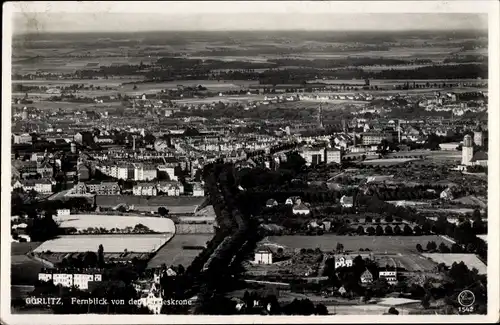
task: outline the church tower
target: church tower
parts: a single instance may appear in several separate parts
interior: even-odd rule
[[[471,160],[473,156],[473,143],[472,138],[469,134],[464,137],[462,151],[462,165],[469,165]]]
[[[478,123],[478,125],[474,131],[474,144],[477,146],[484,146],[484,134],[482,129],[480,125]]]

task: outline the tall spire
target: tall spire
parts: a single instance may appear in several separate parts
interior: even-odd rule
[[[319,128],[324,128],[323,122],[322,109],[322,105],[321,102],[318,108],[318,124]]]

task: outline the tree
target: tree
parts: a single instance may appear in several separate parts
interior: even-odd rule
[[[420,227],[419,226],[415,226],[413,230],[415,235],[418,236],[422,235],[422,232]]]
[[[450,248],[446,245],[443,243],[442,242],[439,246],[439,251],[442,253],[450,253]]]
[[[98,263],[99,267],[103,267],[105,263],[104,258],[104,251],[103,246],[101,243],[98,248]]]
[[[422,300],[421,304],[424,309],[428,309],[430,306],[430,299],[429,295],[426,295]]]
[[[364,235],[365,232],[363,227],[362,226],[358,226],[357,231],[358,234],[360,235]]]
[[[55,222],[50,214],[46,214],[45,217],[40,218],[36,216],[31,220],[26,229],[26,233],[31,237],[31,241],[46,241],[54,238],[61,234],[61,230],[56,222]]]
[[[423,252],[423,248],[421,244],[417,244],[416,246],[416,250],[420,253]]]
[[[463,251],[462,247],[459,245],[455,243],[453,243],[451,247],[451,253],[462,253]]]
[[[376,228],[376,235],[378,236],[382,236],[384,235],[384,231],[382,227],[383,226],[378,225]]]
[[[426,246],[426,249],[429,251],[435,251],[437,248],[437,244],[433,241],[429,241]]]
[[[336,246],[336,250],[339,254],[339,252],[343,252],[344,248],[343,244],[339,243],[338,242]]]
[[[163,217],[166,217],[168,215],[169,211],[169,210],[164,207],[159,207],[158,210],[158,214]]]
[[[402,234],[402,232],[401,228],[397,225],[396,225],[393,230],[394,234],[395,235],[397,236]]]
[[[366,217],[365,218],[365,223],[371,223],[373,221],[372,217],[368,216]]]
[[[327,307],[323,304],[317,304],[315,308],[315,314],[318,315],[328,315],[328,311]]]
[[[85,267],[90,268],[96,267],[98,264],[98,257],[96,253],[91,251],[84,253],[83,259],[82,261]]]
[[[387,223],[392,223],[393,221],[393,220],[392,216],[387,216],[386,215],[385,220]]]
[[[371,236],[373,236],[375,234],[375,230],[374,227],[368,227],[367,230],[367,234]]]
[[[409,236],[413,234],[413,231],[409,225],[405,225],[403,229],[403,234],[407,236]]]
[[[399,315],[399,313],[397,309],[393,307],[391,307],[388,311],[389,314],[395,315]]]
[[[393,230],[391,226],[389,226],[389,225],[385,227],[385,234],[390,236],[391,235],[393,234]]]

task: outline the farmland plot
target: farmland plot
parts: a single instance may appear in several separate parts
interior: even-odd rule
[[[459,263],[463,261],[469,269],[476,268],[479,272],[479,274],[487,274],[487,266],[474,254],[463,254],[449,253],[445,254],[441,253],[427,253],[422,255],[431,259],[437,263],[443,263],[447,265],[447,266],[451,266],[454,262]]]
[[[97,252],[99,245],[103,245],[105,253],[120,253],[125,251],[139,253],[151,253],[155,252],[171,239],[174,234],[157,234],[153,235],[147,234],[139,235],[78,235],[64,236],[51,240],[45,242],[34,250],[35,253],[49,252],[60,253],[83,252],[92,251]]]
[[[57,216],[53,219],[61,225],[59,226],[67,228],[73,227],[79,230],[84,230],[90,227],[97,228],[104,228],[108,230],[115,228],[123,229],[127,227],[134,227],[138,224],[141,224],[156,232],[163,233],[175,233],[175,224],[171,219],[154,217],[134,216],[101,215],[91,215],[77,214],[79,215]]]
[[[169,243],[161,248],[152,259],[148,262],[148,268],[153,268],[161,266],[164,262],[167,265],[176,265],[180,264],[187,267],[201,251],[201,249],[189,249],[185,248],[188,246],[197,247],[195,246],[205,247],[207,242],[212,239],[212,235],[198,234],[190,235],[184,234],[182,235],[175,235]]]
[[[358,252],[361,247],[363,249],[368,248],[374,252],[400,253],[409,252],[416,253],[416,244],[421,244],[424,248],[428,241],[434,241],[439,246],[444,240],[438,236],[357,236],[343,236],[326,234],[321,236],[302,236],[298,235],[292,236],[269,236],[264,239],[262,243],[274,243],[291,248],[299,249],[303,248],[310,249],[320,248],[324,252],[335,251],[337,243],[341,243],[344,247],[344,249],[349,251]]]

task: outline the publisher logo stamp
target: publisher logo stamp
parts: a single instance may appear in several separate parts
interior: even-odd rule
[[[465,307],[469,307],[473,305],[475,301],[475,297],[474,293],[469,290],[463,290],[458,296],[458,301],[461,306]]]

